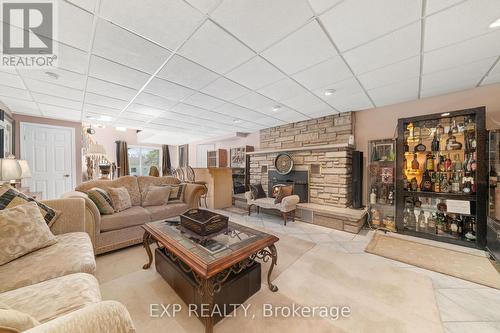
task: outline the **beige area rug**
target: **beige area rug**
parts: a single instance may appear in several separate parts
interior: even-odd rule
[[[364,251],[377,255],[448,275],[490,287],[500,289],[500,274],[498,265],[487,258],[482,256],[432,245],[417,242],[396,237],[375,234]]]
[[[419,274],[398,269],[375,258],[364,255],[352,255],[339,252],[333,247],[322,246],[290,236],[279,234],[280,240],[277,244],[278,264],[273,273],[273,281],[279,286],[279,292],[271,293],[265,284],[268,264],[263,265],[262,289],[245,303],[250,306],[247,318],[243,316],[242,308],[236,309],[234,317],[226,318],[215,326],[215,332],[285,332],[289,333],[302,332],[442,332],[442,329],[430,279]],[[154,265],[148,270],[141,269],[147,258],[142,246],[137,246],[97,257],[97,277],[100,282],[103,299],[112,299],[122,302],[129,310],[138,332],[204,332],[204,327],[197,318],[189,317],[186,309],[173,318],[150,318],[149,313],[151,303],[173,304],[178,303],[187,308],[173,290],[155,270]],[[265,303],[280,306],[349,306],[352,312],[351,318],[336,320],[321,318],[264,317],[262,309]]]

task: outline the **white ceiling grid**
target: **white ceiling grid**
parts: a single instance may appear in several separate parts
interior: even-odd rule
[[[77,121],[81,120],[167,133],[181,143],[237,132],[246,132],[334,113],[376,107],[500,82],[500,28],[488,28],[500,15],[500,1],[493,0],[190,0],[59,0],[59,68],[51,69],[52,76],[41,70],[0,68],[0,100],[17,113]],[[325,95],[332,88],[333,94]]]

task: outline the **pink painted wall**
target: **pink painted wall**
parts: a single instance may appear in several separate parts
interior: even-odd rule
[[[397,136],[396,128],[398,119],[407,117],[437,113],[462,109],[480,106],[486,106],[486,123],[487,129],[500,129],[500,84],[495,84],[464,91],[428,98],[382,107],[369,109],[355,112],[355,142],[357,150],[363,151],[365,161],[364,166],[364,183],[363,196],[365,203],[367,196],[367,184],[366,159],[368,155],[368,141],[377,139],[394,138]]]
[[[127,129],[125,132],[119,131],[112,127],[99,128],[95,128],[95,134],[91,136],[95,142],[100,144],[104,146],[109,160],[116,163],[116,145],[115,141],[126,141],[128,145],[137,145],[137,135],[136,130],[131,129]]]

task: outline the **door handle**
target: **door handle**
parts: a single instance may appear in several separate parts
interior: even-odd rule
[[[69,174],[65,174],[63,177],[67,178],[71,176]]]

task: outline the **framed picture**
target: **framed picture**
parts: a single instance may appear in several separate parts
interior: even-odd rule
[[[372,161],[393,161],[394,159],[394,155],[393,144],[391,143],[377,143],[373,146],[372,157]]]
[[[231,168],[244,168],[245,166],[245,156],[246,158],[245,152],[245,148],[243,147],[239,147],[241,148],[231,148],[230,153],[231,156],[230,165]]]
[[[14,121],[4,110],[0,110],[0,157],[6,157],[10,155],[10,154],[14,154]]]

